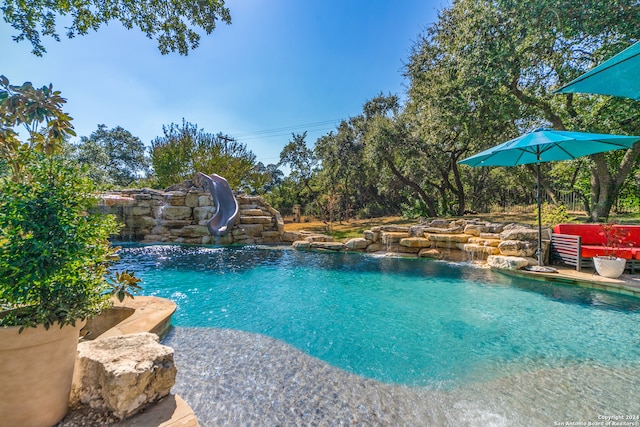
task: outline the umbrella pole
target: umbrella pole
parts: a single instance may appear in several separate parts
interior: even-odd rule
[[[540,166],[540,162],[536,163],[537,169],[537,193],[538,223],[538,267],[543,265],[542,238],[541,212],[541,183]]]

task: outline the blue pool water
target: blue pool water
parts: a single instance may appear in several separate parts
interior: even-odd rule
[[[173,299],[179,306],[172,320],[175,326],[228,328],[264,334],[286,342],[339,368],[385,382],[442,388],[494,379],[514,373],[547,368],[558,368],[593,362],[601,366],[623,366],[640,361],[640,300],[588,289],[513,278],[481,268],[415,259],[376,258],[365,255],[309,252],[253,247],[233,247],[215,248],[179,246],[133,246],[123,248],[118,269],[133,269],[143,280],[144,294]]]

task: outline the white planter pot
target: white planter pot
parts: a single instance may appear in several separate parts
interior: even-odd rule
[[[0,328],[0,383],[0,427],[50,427],[62,419],[67,412],[79,332],[84,322],[77,321],[75,326],[66,326],[61,329],[57,323],[46,330],[41,325],[36,328],[26,328],[19,334],[20,326]]]
[[[593,261],[594,261],[595,268],[599,275],[603,277],[612,278],[617,278],[622,274],[624,270],[626,265],[626,261],[624,258],[612,257],[594,257]]]

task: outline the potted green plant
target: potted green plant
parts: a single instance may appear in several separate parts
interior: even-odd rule
[[[616,226],[616,223],[606,223],[601,225],[600,235],[604,237],[605,241],[605,255],[599,255],[594,257],[594,265],[596,270],[600,276],[610,278],[617,278],[623,273],[626,266],[626,259],[617,256],[618,250],[622,247],[627,245],[626,240],[629,234],[624,228]]]
[[[97,202],[94,184],[75,166],[58,155],[65,138],[74,134],[71,119],[61,109],[66,100],[50,86],[37,89],[29,83],[13,87],[4,76],[0,76],[0,377],[3,385],[0,389],[0,426],[51,426],[63,418],[67,410],[79,331],[86,318],[99,312],[109,305],[109,286],[104,276],[115,252],[108,239],[119,228],[114,218],[100,213],[94,208]],[[22,141],[15,129],[23,125],[27,131],[26,143]]]

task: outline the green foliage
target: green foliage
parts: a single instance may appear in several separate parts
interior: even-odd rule
[[[25,165],[32,161],[36,152],[41,152],[47,155],[52,155],[59,152],[66,136],[76,136],[71,123],[72,118],[62,111],[62,106],[66,103],[66,99],[62,98],[59,91],[54,91],[52,85],[35,88],[29,81],[20,86],[10,85],[9,80],[4,76],[0,76],[0,157],[5,166],[9,169],[13,180],[21,180],[25,174]],[[28,137],[26,142],[20,141],[18,132],[15,128],[22,126],[27,130]]]
[[[265,201],[284,215],[292,213],[292,209],[295,204],[300,204],[300,200],[298,196],[297,183],[293,181],[290,177],[286,177],[278,184],[273,187],[270,192],[264,195]]]
[[[192,179],[196,172],[202,172],[207,174],[216,173],[226,178],[232,188],[256,187],[250,180],[255,170],[255,155],[243,144],[220,133],[216,135],[210,134],[200,130],[197,126],[183,120],[181,127],[175,124],[163,127],[164,136],[156,138],[152,143],[151,159],[156,179],[159,186],[164,187],[179,183],[187,179]]]
[[[4,326],[16,325],[33,326],[44,324],[47,328],[55,323],[68,324],[98,312],[105,302],[103,291],[105,287],[104,275],[113,250],[108,241],[109,235],[118,230],[114,217],[95,213],[96,199],[93,195],[95,188],[90,180],[82,175],[77,168],[55,159],[35,160],[27,166],[33,179],[22,181],[3,179],[0,183],[0,234],[4,237],[0,244],[0,304],[5,308],[19,309],[7,312],[0,322]]]
[[[121,272],[116,272],[114,276],[110,278],[108,282],[111,287],[110,295],[117,297],[121,303],[124,299],[126,297],[134,298],[133,294],[139,292],[142,288],[137,284],[143,281],[134,275],[134,271],[123,271]]]
[[[286,165],[290,167],[291,171],[290,175],[294,180],[298,182],[301,188],[307,188],[311,190],[309,184],[312,178],[317,171],[318,164],[318,160],[313,150],[308,148],[305,140],[308,132],[300,134],[292,133],[292,138],[280,153],[280,165]]]
[[[284,174],[278,167],[276,164],[269,164],[265,166],[262,162],[258,162],[251,171],[249,176],[246,181],[246,185],[245,189],[248,193],[261,195],[269,193],[277,186],[283,182],[284,178]]]
[[[555,225],[563,223],[567,223],[572,222],[572,218],[568,213],[566,207],[562,205],[554,205],[547,203],[543,203],[541,206],[541,222],[543,226],[553,227]],[[537,216],[537,207],[535,213]]]
[[[60,109],[65,101],[51,86],[35,89],[29,82],[17,88],[1,76],[0,105],[0,159],[10,167],[0,180],[0,307],[3,311],[0,317],[0,326],[16,326],[29,327],[41,324],[48,328],[55,323],[62,325],[71,324],[99,311],[106,303],[104,275],[114,252],[108,241],[109,236],[118,230],[114,217],[97,213],[94,184],[78,167],[62,160],[55,153],[62,148],[66,136],[73,134],[70,118]],[[14,128],[23,124],[29,133],[28,142],[21,142]]]
[[[128,131],[119,126],[109,130],[102,124],[88,137],[82,137],[79,143],[73,146],[72,157],[81,165],[86,166],[90,177],[103,186],[128,186],[141,177],[148,175],[150,167],[150,160],[146,153],[146,148],[140,139],[134,136]]]
[[[315,185],[315,179],[318,171],[319,163],[314,151],[307,147],[306,142],[307,131],[301,134],[292,133],[292,138],[285,146],[280,154],[280,161],[278,166],[284,165],[290,167],[290,173],[285,181],[280,193],[280,197],[287,200],[286,207],[289,208],[296,204],[299,204],[306,207],[315,200],[318,195]]]
[[[229,11],[224,5],[224,0],[205,0],[196,2],[184,0],[142,2],[88,0],[83,2],[56,0],[44,2],[39,1],[6,0],[0,8],[5,22],[9,23],[19,33],[11,38],[15,41],[29,40],[33,48],[32,53],[39,56],[46,52],[39,36],[49,36],[60,42],[60,38],[56,28],[56,17],[69,16],[72,20],[65,27],[67,37],[72,38],[78,35],[85,35],[91,30],[97,31],[100,26],[116,19],[127,29],[138,28],[149,38],[156,37],[161,54],[178,51],[181,55],[187,55],[190,49],[194,49],[199,45],[200,35],[195,31],[199,28],[209,35],[215,28],[217,19],[230,25],[231,19]]]
[[[424,150],[426,168],[433,172],[427,176],[442,201],[455,197],[460,210],[466,203],[466,195],[473,198],[469,208],[476,210],[491,203],[496,187],[491,181],[492,176],[481,172],[468,172],[454,165],[458,160],[540,126],[586,131],[631,134],[640,133],[637,111],[630,100],[577,95],[551,95],[552,90],[576,77],[636,39],[640,11],[635,0],[621,0],[612,9],[607,2],[585,1],[534,0],[525,3],[513,0],[487,2],[475,0],[457,0],[440,13],[438,21],[428,28],[414,48],[405,72],[411,82],[407,107],[408,119],[428,149]],[[564,175],[567,180],[587,184],[582,193],[593,220],[606,215],[631,170],[637,162],[640,145],[620,154],[601,154],[592,156],[587,170],[580,171],[578,162],[572,164],[573,170]],[[553,198],[567,190],[566,186],[558,188],[543,174],[545,192]],[[514,168],[505,168],[500,172],[507,176],[521,174]],[[534,174],[530,168],[525,168],[528,174]]]

